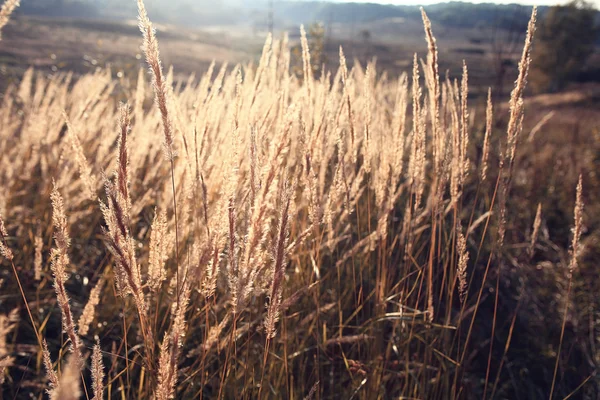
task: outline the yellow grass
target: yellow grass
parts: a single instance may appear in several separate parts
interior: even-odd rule
[[[29,70],[19,87],[9,87],[0,106],[0,211],[4,219],[0,249],[7,260],[15,260],[17,280],[36,275],[39,283],[28,280],[19,306],[36,304],[29,321],[24,318],[14,344],[27,343],[39,361],[28,366],[36,372],[35,396],[47,389],[52,398],[78,398],[78,390],[96,398],[399,398],[466,398],[478,393],[493,397],[503,370],[503,357],[509,350],[517,309],[507,312],[511,335],[494,349],[495,331],[504,336],[509,325],[496,323],[501,302],[501,267],[516,258],[531,260],[543,239],[541,207],[524,226],[535,226],[531,235],[511,234],[512,194],[523,128],[524,98],[535,19],[534,10],[512,99],[508,124],[501,130],[492,128],[493,112],[490,95],[485,118],[475,118],[468,97],[468,66],[464,66],[462,82],[439,79],[438,54],[432,26],[423,12],[428,51],[426,62],[415,57],[412,72],[393,80],[377,72],[374,64],[349,68],[340,48],[340,69],[314,76],[306,36],[302,29],[303,74],[290,74],[291,55],[286,39],[267,38],[259,65],[214,66],[200,78],[177,83],[162,69],[156,36],[140,0],[140,23],[150,75],[141,72],[138,79],[115,81],[107,69],[76,78],[68,74],[48,76]],[[575,269],[583,223],[582,186],[577,187],[576,228],[572,246],[571,274]],[[471,353],[484,352],[485,382],[470,385],[468,375],[478,366]],[[490,344],[479,343],[482,320],[493,323]],[[0,353],[6,353],[11,328],[0,330]],[[34,342],[39,335],[48,341],[48,348]],[[518,255],[506,255],[513,246],[520,249]]]

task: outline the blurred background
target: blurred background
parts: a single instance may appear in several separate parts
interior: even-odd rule
[[[147,7],[151,17],[157,24],[164,64],[175,67],[175,75],[180,78],[205,72],[212,60],[233,64],[258,59],[267,33],[271,32],[278,37],[287,31],[292,45],[298,47],[300,25],[304,24],[309,35],[315,71],[319,72],[324,64],[329,71],[337,68],[339,46],[343,46],[348,60],[364,63],[376,58],[378,69],[392,75],[408,70],[414,53],[424,56],[426,49],[418,2],[405,1],[370,3],[334,1],[232,0],[147,0]],[[534,59],[538,73],[532,74],[531,88],[536,93],[562,91],[577,84],[596,94],[595,85],[600,79],[600,58],[597,53],[599,16],[594,2],[577,1],[558,5],[545,1],[511,4],[504,0],[487,3],[453,2],[434,4],[434,0],[423,1],[432,23],[440,50],[440,70],[452,77],[460,75],[463,59],[468,63],[472,96],[481,95],[491,85],[496,99],[507,97],[515,77],[518,58],[532,4],[538,4],[542,23],[537,34]],[[0,89],[20,77],[28,66],[50,73],[69,71],[79,75],[109,65],[118,77],[135,76],[142,62],[135,0],[23,0],[13,20],[5,29],[4,39],[0,45]]]
[[[545,398],[556,360],[556,346],[563,315],[551,311],[561,308],[567,268],[560,267],[568,253],[575,185],[580,172],[585,177],[587,253],[582,256],[580,271],[574,277],[573,314],[569,319],[564,354],[568,354],[561,393],[569,394],[589,381],[590,399],[600,392],[600,302],[597,260],[600,256],[600,204],[594,196],[600,186],[597,168],[600,163],[600,108],[599,1],[554,2],[550,1],[496,2],[394,2],[368,3],[333,1],[235,0],[145,0],[150,18],[156,24],[164,68],[173,67],[175,81],[184,84],[190,75],[202,76],[214,59],[218,69],[222,64],[257,63],[267,35],[289,35],[292,72],[301,76],[300,24],[307,28],[314,77],[321,79],[323,70],[337,71],[339,49],[342,45],[350,66],[375,60],[378,80],[384,73],[393,78],[412,69],[413,54],[425,59],[427,51],[419,5],[425,7],[438,42],[440,76],[461,79],[463,61],[468,65],[470,117],[480,137],[485,113],[485,95],[491,87],[494,100],[494,131],[505,134],[508,114],[507,100],[514,85],[532,4],[538,5],[538,22],[533,49],[531,71],[525,98],[524,143],[513,190],[515,243],[523,243],[539,201],[544,203],[544,255],[524,261],[515,257],[524,247],[513,246],[507,249],[508,279],[504,279],[496,335],[492,335],[493,295],[485,298],[474,341],[478,347],[473,353],[472,372],[474,386],[483,381],[488,359],[488,343],[494,343],[494,363],[502,358],[512,320],[516,334],[505,366],[506,398],[518,398],[518,393],[530,393],[520,398]],[[135,87],[139,71],[147,68],[141,49],[142,38],[137,25],[136,0],[23,0],[9,24],[3,29],[0,44],[0,101],[9,85],[18,83],[30,67],[44,75],[72,74],[74,83],[77,77],[106,67],[119,82],[114,91]]]

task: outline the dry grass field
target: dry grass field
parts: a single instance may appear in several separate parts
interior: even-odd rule
[[[263,44],[165,27],[156,34],[142,0],[138,0],[140,26],[110,25],[20,18],[4,28],[0,45],[1,83],[0,121],[0,399],[461,399],[592,399],[600,397],[600,304],[597,261],[600,256],[600,175],[599,87],[590,85],[551,95],[528,96],[527,83],[536,22],[535,8],[518,54],[510,98],[493,101],[479,83],[487,78],[477,53],[463,64],[435,39],[436,31],[423,11],[421,48],[408,44],[381,44],[378,62],[351,62],[364,48],[328,47],[326,69],[316,64],[303,28],[297,44],[287,36],[267,38]],[[402,47],[410,63],[390,55]]]
[[[32,66],[38,71],[50,74],[73,72],[77,75],[94,72],[99,68],[110,68],[116,76],[120,72],[124,77],[135,79],[143,61],[139,31],[136,20],[114,20],[33,16],[17,16],[4,30],[4,36],[0,50],[0,87],[4,91],[9,83],[18,84],[27,68]],[[254,31],[246,26],[209,26],[201,30],[172,25],[159,25],[157,29],[162,45],[161,57],[165,66],[174,67],[175,79],[185,81],[190,74],[203,75],[213,61],[219,64],[226,62],[232,67],[237,63],[259,61],[266,34],[260,30]],[[336,26],[325,40],[322,60],[332,72],[339,67],[339,46],[344,47],[350,67],[356,60],[362,64],[376,60],[378,70],[395,77],[412,68],[412,58],[414,53],[424,58],[427,50],[423,45],[421,21],[399,21],[393,20],[357,25],[351,32],[346,25]],[[470,66],[471,95],[486,96],[487,88],[494,78],[493,57],[490,44],[486,42],[475,44],[468,39],[483,36],[488,41],[492,33],[444,27],[439,32],[440,71],[449,73],[452,78],[460,78],[463,58]],[[298,26],[282,26],[289,34],[290,48],[300,48],[300,38]],[[515,61],[506,79],[507,87],[516,77],[519,52],[506,55]],[[367,41],[360,39],[360,31],[372,32],[373,38]]]
[[[6,28],[0,51],[0,63],[4,89],[7,82],[20,80],[25,70],[30,66],[48,74],[71,72],[78,74],[93,73],[99,68],[110,68],[116,76],[119,72],[125,76],[136,76],[139,68],[143,63],[139,32],[136,21],[127,22],[89,19],[29,17],[19,18]],[[224,35],[217,35],[167,26],[160,26],[161,40],[164,44],[163,61],[166,65],[176,65],[178,75],[187,77],[192,73],[205,73],[212,61],[219,63],[228,62],[233,64],[251,59],[260,52],[262,45],[260,39],[248,40],[238,37],[228,37]]]

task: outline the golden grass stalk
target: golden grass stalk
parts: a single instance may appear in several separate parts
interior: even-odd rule
[[[533,228],[531,236],[529,250],[529,256],[532,257],[534,252],[535,245],[537,241],[542,220],[542,204],[538,203],[537,209],[533,224]]]
[[[160,350],[158,373],[158,383],[155,392],[155,396],[157,400],[167,400],[175,397],[175,390],[177,382],[177,375],[178,369],[177,365],[181,347],[186,330],[185,313],[186,313],[191,293],[189,284],[189,280],[186,280],[180,294],[180,301],[173,304],[171,311],[172,324],[170,332],[163,340]]]
[[[463,59],[463,73],[461,83],[461,119],[460,157],[457,162],[458,162],[460,170],[460,183],[461,187],[464,185],[466,177],[468,173],[469,163],[467,152],[469,141],[469,124],[468,101],[468,69],[465,61]]]
[[[255,126],[252,126],[250,130],[250,190],[250,206],[253,207],[255,203],[257,191],[259,190],[258,179],[257,175],[258,173],[258,154],[256,129],[257,130]]]
[[[0,385],[4,384],[5,376],[5,370],[12,365],[14,361],[14,357],[12,357],[8,349],[7,340],[7,336],[16,328],[19,318],[18,308],[14,308],[8,315],[0,315]]]
[[[481,173],[481,180],[485,181],[487,177],[488,163],[490,148],[490,138],[492,130],[493,120],[493,107],[491,93],[491,88],[489,88],[488,91],[486,111],[486,126],[485,130],[483,146],[482,150]]]
[[[92,173],[92,169],[86,157],[77,133],[73,127],[65,111],[63,113],[63,117],[67,126],[67,131],[70,144],[73,151],[75,162],[79,169],[80,177],[85,188],[89,199],[95,200],[96,196],[96,179]]]
[[[239,123],[238,119],[239,113],[239,107],[241,99],[241,91],[240,87],[242,83],[241,74],[237,69],[235,77],[235,91],[236,101],[231,122],[231,147],[228,156],[226,183],[224,188],[227,204],[227,215],[229,239],[228,246],[228,267],[227,276],[233,304],[233,309],[237,311],[237,306],[242,295],[240,288],[241,285],[240,268],[238,257],[239,247],[237,235],[237,220],[236,209],[237,189],[239,178]]]
[[[459,256],[457,273],[459,282],[459,292],[461,301],[464,302],[466,297],[467,289],[467,267],[469,258],[469,254],[467,250],[467,245],[465,237],[461,230],[460,225],[457,229],[458,238],[457,241],[457,252]]]
[[[83,364],[80,339],[77,333],[73,316],[70,305],[70,300],[66,291],[65,284],[68,277],[66,270],[70,262],[68,251],[71,241],[68,231],[68,226],[64,203],[63,199],[58,190],[55,184],[51,194],[53,213],[52,217],[55,230],[54,236],[56,248],[52,248],[51,259],[51,270],[53,274],[54,284],[58,302],[62,315],[62,325],[70,340],[70,348],[72,353],[71,362],[75,364],[78,368],[77,375]]]
[[[129,190],[129,154],[127,137],[130,132],[130,107],[126,104],[121,104],[119,107],[119,128],[120,128],[118,145],[117,170],[117,186],[119,195],[121,198],[120,200],[123,204],[123,208],[126,214],[125,219],[129,224],[131,207],[131,200]]]
[[[42,354],[43,358],[43,362],[46,372],[46,376],[49,382],[48,388],[47,392],[51,397],[53,392],[59,385],[59,379],[54,369],[47,343],[45,339],[43,339]]]
[[[340,45],[339,53],[340,65],[342,82],[344,86],[344,93],[346,101],[347,113],[348,120],[350,125],[351,141],[352,149],[354,148],[355,142],[354,115],[352,108],[352,101],[351,94],[349,88],[349,78],[345,55],[341,46]],[[353,162],[356,162],[355,157],[353,157]]]
[[[226,314],[225,318],[224,318],[216,325],[211,326],[206,336],[206,340],[204,342],[201,346],[202,351],[207,351],[213,348],[217,344],[222,333],[230,322],[231,320],[231,314]]]
[[[311,102],[313,74],[310,53],[307,37],[305,29],[302,24],[300,28],[301,36],[302,58],[303,61],[304,85],[306,87],[307,97],[307,101]]]
[[[417,210],[420,206],[424,188],[426,156],[426,133],[425,118],[421,103],[421,97],[422,93],[419,82],[419,67],[416,53],[413,60],[413,74],[412,89],[413,111],[413,127],[411,149],[409,163],[408,177],[412,192],[414,193],[415,200],[413,206],[413,210]]]
[[[99,342],[97,342],[93,348],[91,368],[92,378],[92,387],[94,396],[91,400],[103,400],[104,382],[103,384],[104,376],[104,367],[102,359],[102,354]]]
[[[132,294],[135,300],[136,305],[142,314],[145,314],[146,306],[144,297],[142,291],[140,271],[136,260],[134,240],[130,233],[126,217],[126,213],[123,202],[120,199],[116,185],[112,182],[107,180],[105,185],[107,196],[107,204],[100,202],[100,207],[103,213],[107,228],[103,228],[104,234],[106,241],[106,245],[115,258],[116,264],[116,280],[118,292],[122,297]]]
[[[18,96],[23,103],[24,104],[31,104],[31,94],[34,75],[34,68],[30,67],[24,72],[18,91]]]
[[[406,141],[406,122],[408,103],[408,75],[404,73],[398,78],[398,90],[394,115],[393,127],[395,128],[393,146],[394,149],[392,165],[392,172],[395,176],[396,182],[393,182],[392,189],[396,186],[397,181],[401,179],[404,166],[404,157]]]
[[[0,40],[2,40],[2,30],[6,25],[9,21],[11,15],[14,11],[20,4],[20,0],[6,0],[0,9]]]
[[[503,175],[501,183],[499,205],[499,218],[498,241],[499,247],[502,247],[506,231],[506,205],[508,198],[512,176],[513,167],[518,141],[522,128],[524,113],[524,104],[523,97],[527,81],[528,74],[531,61],[531,51],[537,15],[537,9],[534,5],[529,23],[524,46],[518,68],[519,73],[509,101],[510,115],[507,130],[507,142],[503,157],[501,157],[502,166],[501,171]]]
[[[80,376],[81,362],[74,353],[67,358],[66,366],[64,367],[57,385],[50,393],[50,400],[78,400],[81,398],[82,392],[80,384]]]
[[[421,13],[425,31],[426,40],[428,45],[427,66],[425,73],[426,84],[428,88],[430,105],[429,110],[431,115],[432,127],[433,154],[435,170],[438,175],[440,175],[444,156],[443,151],[444,146],[440,123],[440,86],[439,79],[438,52],[436,40],[433,34],[431,23],[424,9],[421,6]]]
[[[528,142],[532,142],[534,139],[536,134],[555,116],[556,112],[556,110],[552,110],[545,115],[531,130],[528,137]]]
[[[536,28],[537,9],[534,5],[528,27],[525,42],[518,68],[518,77],[510,98],[509,104],[510,108],[510,116],[507,131],[508,149],[507,149],[510,161],[514,159],[514,154],[516,150],[517,140],[520,133],[520,122],[523,116],[524,110],[523,96],[527,82],[528,75],[531,62],[531,53],[534,33]]]
[[[580,250],[580,242],[583,226],[583,203],[582,194],[583,188],[582,179],[582,175],[580,175],[576,189],[576,200],[574,210],[574,226],[572,230],[573,237],[571,247],[571,257],[569,265],[569,273],[572,275],[578,264],[578,257]]]
[[[275,249],[274,260],[272,271],[271,286],[269,296],[269,304],[267,308],[267,314],[265,322],[265,330],[267,335],[267,339],[273,339],[276,334],[276,324],[280,317],[283,287],[286,253],[289,235],[288,228],[289,213],[292,189],[288,187],[285,191],[283,203],[280,213],[280,220],[277,235],[277,241]]]
[[[229,278],[232,285],[233,304],[235,312],[239,314],[244,308],[250,296],[255,291],[258,275],[265,263],[265,252],[261,251],[266,242],[271,226],[272,216],[275,212],[276,193],[279,182],[281,169],[285,162],[285,158],[289,144],[292,125],[296,112],[291,106],[284,117],[279,136],[270,146],[268,160],[261,177],[261,189],[257,197],[256,205],[251,209],[247,237],[241,260],[232,270],[235,274]]]
[[[34,278],[36,281],[40,281],[42,272],[43,265],[42,249],[43,251],[43,240],[41,232],[41,226],[39,225],[37,229],[36,234],[34,241],[34,247],[35,251],[34,256]]]
[[[155,292],[160,289],[161,284],[167,277],[165,266],[165,264],[168,258],[169,242],[170,236],[168,233],[167,216],[165,211],[159,212],[155,209],[155,214],[151,229],[150,239],[149,254],[148,279],[148,285],[150,289]]]
[[[100,295],[104,286],[104,280],[101,278],[94,287],[91,291],[89,298],[78,321],[77,325],[81,336],[85,336],[89,333],[90,326],[94,320],[96,312],[96,309],[100,301]]]
[[[221,260],[220,252],[220,248],[216,245],[211,243],[212,247],[212,256],[206,264],[205,275],[201,285],[201,291],[203,295],[207,298],[214,297],[216,292],[217,286],[217,281],[220,269],[219,267]]]
[[[159,110],[161,115],[164,137],[164,148],[165,154],[170,163],[173,203],[173,208],[175,223],[175,254],[176,256],[177,302],[179,302],[181,286],[179,271],[179,232],[175,183],[175,172],[174,159],[176,155],[174,148],[174,130],[172,122],[172,117],[169,112],[168,101],[168,95],[170,88],[164,77],[160,57],[158,43],[153,25],[149,19],[145,8],[143,0],[138,0],[139,20],[139,27],[143,37],[143,49],[153,77],[153,85],[155,96],[155,103]]]
[[[561,353],[566,325],[573,279],[573,274],[578,264],[578,255],[580,247],[580,242],[583,225],[583,205],[582,194],[583,190],[582,175],[580,175],[576,189],[576,199],[574,209],[574,225],[572,229],[573,238],[572,239],[570,254],[570,259],[568,267],[568,285],[565,297],[565,305],[561,331],[555,364],[549,399],[552,400],[554,391]]]
[[[100,202],[100,207],[104,217],[107,228],[103,228],[106,245],[115,258],[116,264],[116,280],[118,292],[122,297],[132,294],[141,319],[144,319],[146,312],[146,302],[143,294],[140,269],[136,257],[136,243],[130,232],[131,202],[129,190],[129,157],[127,139],[130,128],[130,114],[128,105],[121,105],[119,111],[119,132],[117,161],[116,182],[106,179],[105,186],[107,198],[107,203]]]
[[[372,141],[371,136],[372,114],[371,110],[372,104],[371,82],[372,76],[371,66],[369,64],[366,69],[364,81],[364,92],[366,97],[364,114],[365,116],[364,130],[363,147],[363,168],[367,174],[371,172],[371,161],[373,156],[372,152],[373,152],[371,141]]]
[[[452,117],[451,133],[452,135],[452,144],[451,153],[452,161],[450,167],[450,187],[451,201],[453,206],[456,206],[461,192],[461,186],[462,166],[460,161],[461,157],[461,118],[458,112],[460,107],[457,103],[458,92],[449,84],[448,86],[449,96],[449,100]]]
[[[168,107],[168,89],[164,75],[160,58],[158,43],[155,30],[147,14],[143,0],[138,0],[139,20],[139,27],[143,37],[143,50],[146,57],[146,60],[152,74],[152,81],[155,97],[155,103],[159,110],[162,118],[163,131],[164,135],[164,148],[165,154],[170,161],[175,157],[174,146],[174,137],[172,119]]]
[[[6,242],[6,238],[8,237],[8,232],[7,232],[5,224],[1,214],[0,215],[0,234],[1,238],[0,243],[0,254],[8,260],[11,261],[15,258],[12,251],[8,246]]]
[[[305,400],[312,400],[316,394],[317,391],[319,387],[320,382],[318,380],[312,387],[308,394],[307,395],[304,399]]]

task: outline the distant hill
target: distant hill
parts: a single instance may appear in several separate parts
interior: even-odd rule
[[[64,17],[80,17],[95,16],[99,14],[99,7],[97,7],[96,1],[78,0],[30,0],[26,1],[22,1],[20,7],[16,10],[17,14],[40,15],[55,17],[61,16]]]
[[[314,1],[292,1],[276,3],[275,12],[277,16],[298,24],[317,20],[338,23],[349,23],[372,22],[382,19],[397,18],[413,18],[420,19],[420,11],[418,6],[400,6],[369,3],[334,3]],[[526,27],[531,13],[531,7],[518,5],[476,4],[461,2],[449,2],[427,6],[426,10],[431,20],[449,27],[471,28],[492,23],[501,28]],[[547,7],[540,7],[539,12],[544,13]]]
[[[146,5],[154,21],[195,26],[203,26],[237,24],[265,24],[267,19],[268,0],[249,1],[239,0],[146,0]],[[313,1],[283,1],[273,0],[275,24],[281,26],[297,25],[320,21],[342,24],[364,23],[393,18],[420,19],[419,6],[401,6],[370,3],[356,3]],[[464,28],[474,28],[480,26],[494,26],[507,29],[511,28],[525,29],[532,8],[519,5],[476,4],[461,2],[446,2],[425,7],[432,22],[449,27]],[[136,15],[136,1],[110,0],[23,0],[20,13],[55,16],[131,19]],[[548,7],[540,7],[539,11],[542,15]]]

